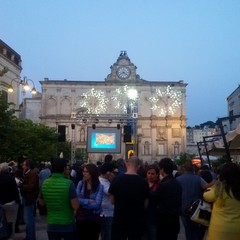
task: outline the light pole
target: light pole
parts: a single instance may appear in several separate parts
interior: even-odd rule
[[[75,123],[71,124],[72,134],[71,149],[71,164],[72,166],[74,162],[75,164],[75,148],[76,150],[75,141],[75,124],[73,124]]]
[[[137,128],[138,110],[137,102],[138,98],[138,93],[136,89],[135,88],[131,88],[127,90],[128,101],[127,104],[127,115],[130,116],[130,119],[128,119],[127,124],[131,126],[132,128],[132,132],[133,140],[132,138],[133,146],[133,150],[137,156],[137,153],[137,132]]]
[[[29,79],[26,77],[24,77],[23,81],[22,79],[16,78],[12,79],[8,89],[8,92],[11,93],[15,91],[12,84],[14,83],[12,82],[15,82],[20,85],[22,85],[23,89],[26,91],[32,90],[31,91],[32,94],[36,94],[37,93],[34,82],[30,79]],[[31,89],[31,86],[30,88],[29,81],[32,82],[33,86]],[[16,80],[18,79],[19,81]]]
[[[25,76],[22,80],[18,77],[15,78],[13,78],[8,85],[7,88],[8,93],[10,93],[9,96],[10,101],[14,103],[16,107],[18,108],[14,110],[17,111],[21,112],[19,116],[22,118],[25,118],[26,111],[25,100],[25,96],[26,92],[31,92],[32,96],[33,95],[37,94],[37,90],[36,90],[34,82],[26,77]],[[20,86],[22,87],[20,92]]]

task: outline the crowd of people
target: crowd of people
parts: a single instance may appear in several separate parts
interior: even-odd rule
[[[26,159],[22,162],[21,169],[19,169],[11,163],[0,163],[0,203],[4,210],[7,221],[12,223],[12,234],[9,239],[14,239],[14,234],[20,231],[19,224],[24,223],[26,227],[26,235],[25,240],[36,240],[35,221],[36,208],[40,215],[47,215],[47,232],[49,240],[126,240],[177,240],[180,229],[180,221],[182,221],[185,231],[186,240],[203,240],[205,235],[207,240],[217,239],[222,240],[240,240],[240,168],[238,164],[230,162],[222,165],[217,173],[213,172],[206,166],[198,168],[190,162],[186,162],[181,168],[177,168],[173,161],[168,158],[164,158],[152,164],[145,164],[135,155],[126,160],[120,159],[116,161],[108,154],[104,159],[103,163],[85,163],[80,166],[70,166],[67,161],[62,158],[53,159],[49,162],[40,165],[36,168],[30,160]],[[212,214],[209,227],[204,226],[192,221],[187,211],[192,202],[203,198],[212,204]]]

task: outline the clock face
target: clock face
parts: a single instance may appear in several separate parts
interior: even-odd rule
[[[118,67],[117,73],[118,77],[124,79],[128,78],[130,75],[130,69],[127,67],[120,67],[119,69]]]

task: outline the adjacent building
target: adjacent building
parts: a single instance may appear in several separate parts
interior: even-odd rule
[[[15,104],[13,105],[14,109],[18,110],[19,108],[19,98],[20,88],[19,83],[20,75],[22,70],[21,63],[22,62],[21,57],[19,54],[4,42],[0,39],[0,92],[1,90],[3,96],[7,102]],[[12,86],[14,90],[11,94],[7,93],[10,86]]]
[[[240,86],[238,86],[227,98],[228,117],[229,118],[225,120],[223,124],[227,126],[227,129],[228,131],[236,129],[238,125],[240,122]],[[236,118],[232,118],[233,116],[237,116]]]
[[[214,136],[214,135],[218,134],[217,130],[218,132],[217,125],[216,128],[211,128],[207,127],[201,128],[187,128],[187,147],[186,151],[188,154],[195,155],[199,155],[198,146],[197,148],[197,143],[202,142],[204,141],[204,137]]]

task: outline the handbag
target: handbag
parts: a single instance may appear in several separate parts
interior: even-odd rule
[[[90,222],[89,221],[93,222],[101,220],[100,219],[100,215],[95,213],[93,210],[84,208],[85,207],[80,206],[77,212],[76,216],[76,220],[79,221],[86,221]]]
[[[191,205],[189,209],[189,211],[190,219],[195,222],[201,224],[205,226],[209,226],[210,218],[211,218],[212,208],[212,204],[205,201],[201,199],[197,199],[199,200],[194,201]]]

